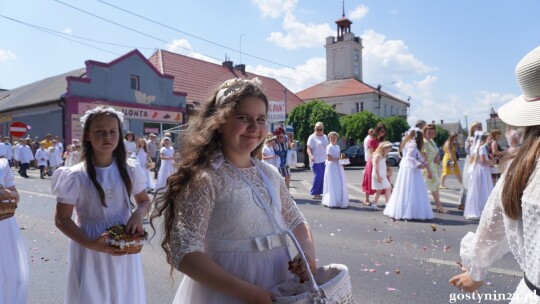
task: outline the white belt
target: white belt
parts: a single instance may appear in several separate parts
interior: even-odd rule
[[[270,250],[275,248],[284,247],[288,247],[287,239],[285,234],[275,234],[271,235],[244,240],[206,240],[205,248],[210,251],[263,251]]]

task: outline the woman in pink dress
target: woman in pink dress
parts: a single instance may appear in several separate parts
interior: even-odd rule
[[[371,156],[384,138],[386,130],[384,125],[379,122],[375,128],[374,135],[368,141],[367,147],[368,147],[370,157],[367,162],[365,167],[362,186],[363,192],[367,193],[366,194],[366,199],[363,204],[367,206],[371,206],[371,202],[369,200],[369,195],[375,194],[376,190],[373,190],[372,185],[372,175],[373,165]],[[384,191],[381,193],[384,194]]]

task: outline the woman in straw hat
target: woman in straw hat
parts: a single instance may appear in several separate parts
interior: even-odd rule
[[[538,235],[540,231],[540,86],[540,45],[524,57],[516,66],[516,75],[523,94],[500,108],[498,114],[505,123],[519,127],[525,127],[523,135],[523,146],[504,158],[504,162],[511,161],[512,165],[507,167],[500,180],[495,187],[485,207],[476,233],[469,232],[461,241],[461,255],[463,263],[463,273],[450,279],[450,283],[460,289],[469,292],[475,291],[481,287],[491,265],[511,250],[525,274],[512,297],[511,303],[540,303],[540,239]]]

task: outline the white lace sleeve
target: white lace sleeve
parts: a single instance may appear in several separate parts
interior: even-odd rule
[[[178,269],[182,259],[187,253],[203,251],[208,224],[215,204],[215,195],[216,191],[212,183],[212,179],[208,173],[202,173],[199,177],[192,181],[188,187],[177,196],[175,203],[177,208],[170,240],[171,260],[174,267]]]
[[[504,175],[493,190],[483,211],[479,225],[475,233],[470,232],[462,238],[460,254],[464,265],[468,270],[473,280],[480,281],[485,278],[491,265],[505,254],[510,251],[505,231],[501,196],[504,183]]]
[[[282,216],[287,226],[291,231],[295,229],[299,224],[303,223],[307,223],[306,219],[300,211],[296,203],[291,196],[289,191],[287,188],[285,183],[283,179],[281,179],[280,186],[280,197],[282,204]]]

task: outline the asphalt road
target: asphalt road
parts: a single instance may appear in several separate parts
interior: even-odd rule
[[[361,188],[362,167],[347,167],[346,172],[351,199],[349,209],[329,209],[310,199],[309,190],[313,173],[307,170],[293,170],[291,192],[312,228],[317,250],[318,264],[343,263],[349,268],[356,303],[448,303],[457,296],[456,289],[447,283],[449,278],[460,272],[455,262],[459,259],[459,242],[466,232],[476,230],[477,222],[464,219],[461,212],[456,210],[458,191],[457,181],[451,177],[448,181],[449,190],[442,190],[442,198],[445,207],[451,211],[447,214],[437,214],[435,219],[427,221],[393,221],[384,216],[381,211],[371,211],[359,202],[364,197]],[[39,180],[36,170],[30,170],[30,180],[16,176],[16,184],[21,196],[21,203],[16,215],[27,245],[30,261],[30,280],[29,303],[51,304],[62,303],[66,279],[67,238],[54,226],[53,219],[55,199],[50,192],[50,179]],[[172,280],[159,243],[159,234],[143,249],[142,254],[148,303],[171,303],[182,277],[179,272],[173,271]],[[489,294],[512,293],[521,278],[522,272],[510,253],[495,264],[481,291]],[[454,303],[479,303],[478,299],[469,301],[461,300]],[[152,231],[148,224],[146,230]]]

